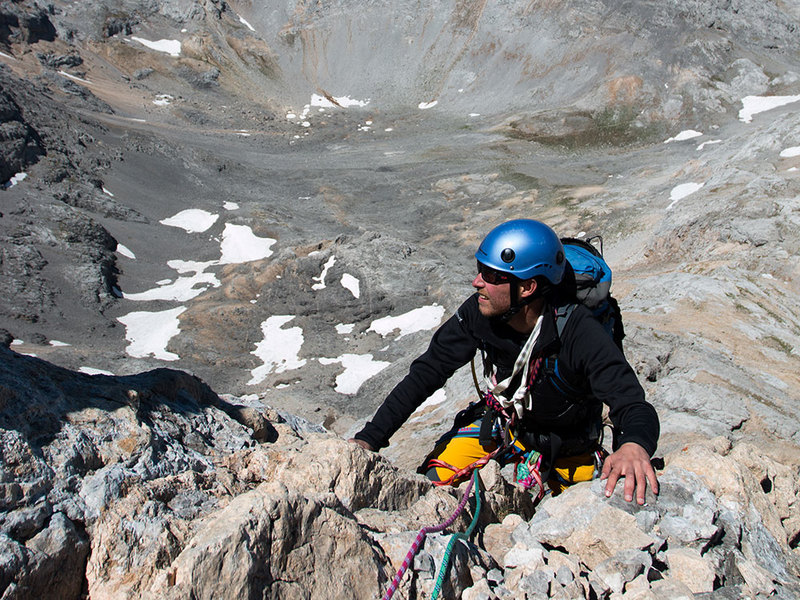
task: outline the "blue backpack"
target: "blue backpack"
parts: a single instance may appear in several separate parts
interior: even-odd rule
[[[586,240],[574,238],[561,238],[566,258],[574,271],[577,301],[586,306],[603,326],[619,348],[622,349],[622,340],[625,336],[620,309],[616,300],[611,295],[612,271],[602,256],[602,236],[594,236]],[[576,305],[572,304],[563,308],[557,315],[557,330],[560,335],[569,316]],[[598,239],[600,249],[591,243]]]

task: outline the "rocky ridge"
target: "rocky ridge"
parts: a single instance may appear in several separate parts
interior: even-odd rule
[[[388,460],[259,403],[232,397],[220,398],[196,378],[179,371],[162,369],[127,377],[91,376],[69,371],[3,348],[0,377],[2,393],[2,512],[0,516],[0,576],[4,597],[179,598],[245,597],[306,598],[332,594],[344,598],[378,597],[385,590],[419,529],[444,521],[456,509],[461,491],[434,487],[424,478],[393,466]],[[600,482],[582,484],[533,508],[532,495],[510,485],[493,463],[481,472],[480,532],[470,541],[456,544],[444,596],[470,598],[561,598],[794,597],[800,592],[796,546],[800,523],[796,510],[800,487],[794,470],[774,460],[756,446],[716,437],[666,453],[660,475],[661,493],[640,507],[615,497],[605,500]],[[463,531],[477,509],[474,498],[447,532],[428,536],[400,590],[407,597],[429,597],[451,532]]]

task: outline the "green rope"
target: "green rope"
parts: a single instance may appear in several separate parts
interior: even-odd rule
[[[481,503],[480,494],[480,482],[478,468],[474,472],[474,486],[476,502],[476,507],[474,516],[472,521],[465,533],[454,533],[451,537],[446,548],[439,571],[437,579],[431,596],[431,600],[437,600],[439,594],[447,572],[450,560],[450,556],[455,543],[459,539],[468,540],[477,524],[479,516]]]

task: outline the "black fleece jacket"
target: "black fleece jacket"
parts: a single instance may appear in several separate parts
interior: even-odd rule
[[[548,367],[532,389],[533,411],[526,411],[522,424],[524,430],[555,433],[569,439],[570,433],[587,429],[587,419],[597,419],[603,402],[610,407],[609,416],[616,430],[616,445],[635,441],[652,456],[656,448],[659,432],[659,421],[655,410],[645,399],[643,390],[633,370],[613,340],[585,307],[578,305],[570,316],[559,338],[557,331],[555,308],[545,304],[542,328],[533,353],[548,357]],[[527,336],[517,332],[501,321],[484,317],[478,309],[477,295],[473,295],[436,331],[426,352],[414,360],[406,377],[392,390],[374,416],[355,437],[377,449],[386,447],[390,438],[425,399],[444,385],[457,369],[469,362],[479,348],[496,368],[498,382],[508,376]]]

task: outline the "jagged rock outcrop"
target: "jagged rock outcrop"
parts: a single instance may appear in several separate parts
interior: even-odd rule
[[[40,136],[27,121],[20,106],[20,99],[24,102],[32,97],[32,92],[27,90],[27,98],[21,97],[20,90],[15,86],[9,85],[13,79],[5,73],[5,68],[0,67],[0,77],[2,77],[2,86],[0,86],[0,183],[8,182],[12,176],[24,170],[39,159],[45,152]],[[24,83],[21,88],[26,89]]]
[[[56,38],[56,30],[50,18],[53,13],[53,5],[43,7],[15,2],[4,2],[0,9],[0,43],[7,45],[13,43],[20,43],[33,44],[41,40],[52,41]]]
[[[222,399],[196,377],[166,369],[123,377],[83,375],[1,348],[0,353],[0,491],[0,593],[5,598],[121,598],[376,597],[385,590],[420,528],[445,521],[457,506],[462,491],[434,487],[423,477],[399,470],[382,457],[257,403]],[[603,497],[601,482],[582,484],[533,508],[530,495],[513,487],[493,464],[482,471],[480,527],[469,543],[457,542],[443,594],[468,598],[664,598],[705,593],[726,597],[762,595],[788,599],[797,594],[800,485],[793,471],[751,445],[732,446],[723,437],[670,452],[660,473],[660,494],[641,506]],[[451,531],[464,531],[476,509],[474,498],[446,533],[429,535],[400,588],[413,597],[430,597]],[[268,422],[272,441],[257,443],[253,430],[228,415],[253,423],[255,413]]]

